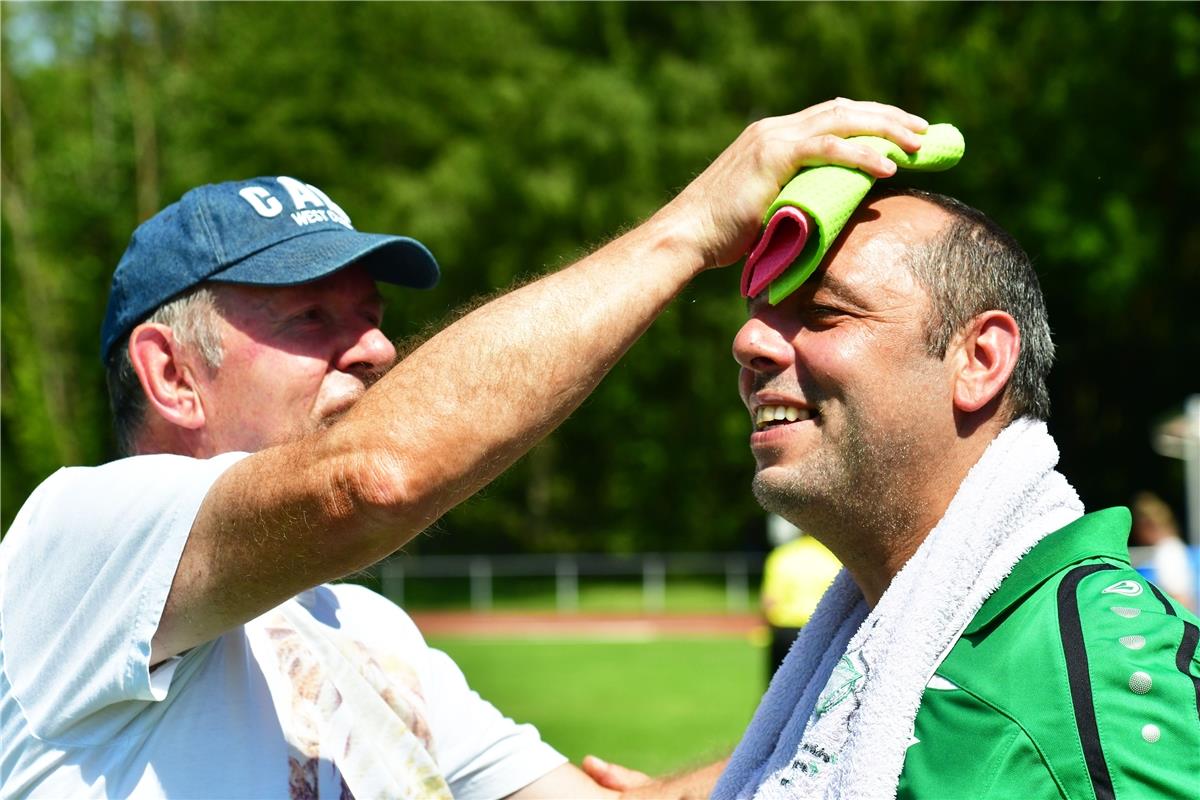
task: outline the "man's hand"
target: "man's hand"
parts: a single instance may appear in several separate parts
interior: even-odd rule
[[[709,797],[729,759],[724,759],[693,771],[668,778],[653,779],[641,772],[607,762],[589,754],[582,762],[582,770],[602,787],[621,792],[621,798],[632,800],[639,798],[666,800],[703,800]]]
[[[584,772],[602,787],[621,792],[625,792],[646,786],[654,782],[651,777],[642,772],[607,762],[593,755],[587,755],[583,760],[581,765]]]
[[[582,761],[582,770],[571,764],[564,764],[510,795],[506,800],[615,800],[706,800],[729,760],[725,759],[691,772],[669,778],[653,779],[641,772],[606,762],[590,754]]]
[[[891,140],[908,152],[919,149],[919,134],[929,126],[925,120],[889,105],[838,98],[787,116],[763,119],[750,125],[708,168],[655,216],[681,226],[686,241],[696,243],[707,268],[729,265],[745,255],[762,225],[762,214],[788,180],[803,167],[830,164],[860,169],[878,178],[894,175],[896,164],[868,146],[844,138],[870,134]]]

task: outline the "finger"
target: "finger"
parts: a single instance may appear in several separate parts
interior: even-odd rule
[[[826,111],[809,121],[814,133],[823,134],[831,134],[843,137],[866,135],[880,136],[894,142],[907,152],[912,152],[919,149],[922,140],[919,134],[890,115],[886,114],[843,107],[835,107]]]
[[[877,178],[891,177],[898,169],[895,163],[869,146],[831,134],[816,137],[804,141],[796,162],[796,168],[811,166],[833,165],[859,169]]]
[[[925,132],[929,126],[929,122],[922,117],[911,113],[893,105],[872,101],[852,101],[856,107],[869,111],[886,114],[901,121],[907,127],[916,132],[921,133]]]
[[[890,117],[916,132],[923,132],[928,128],[929,122],[921,117],[906,111],[896,106],[875,101],[860,101],[838,98],[822,105],[822,112],[840,110],[846,112],[872,112]]]
[[[923,118],[892,105],[871,101],[856,101],[843,98],[838,98],[817,105],[791,115],[773,118],[777,121],[789,125],[816,120],[866,114],[875,115],[915,133],[924,133],[930,124]]]
[[[587,755],[583,760],[581,766],[584,772],[598,784],[605,788],[617,791],[626,791],[646,785],[651,783],[652,779],[644,773],[618,765],[609,763],[593,755]]]

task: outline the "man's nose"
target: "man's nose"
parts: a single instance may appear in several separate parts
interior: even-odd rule
[[[738,332],[733,342],[733,355],[737,362],[745,369],[760,373],[781,371],[787,367],[792,358],[791,344],[781,332],[761,318],[751,316]]]
[[[345,372],[374,372],[389,369],[396,359],[396,350],[390,339],[377,327],[370,327],[361,331],[358,336],[342,354],[338,361],[338,369]]]

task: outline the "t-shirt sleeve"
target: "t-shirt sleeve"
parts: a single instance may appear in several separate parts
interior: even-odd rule
[[[0,642],[4,675],[32,730],[41,737],[53,738],[94,712],[118,702],[163,700],[174,663],[161,665],[150,675],[150,647],[192,523],[208,490],[223,471],[247,454],[232,453],[205,460],[169,455],[138,456],[93,468],[65,468],[40,485],[22,508],[0,547]]]
[[[429,653],[430,674],[425,681],[438,763],[456,800],[495,800],[511,794],[565,763],[567,759],[543,741],[535,727],[529,724],[518,724],[504,715],[470,688],[461,670],[444,652],[430,648]]]

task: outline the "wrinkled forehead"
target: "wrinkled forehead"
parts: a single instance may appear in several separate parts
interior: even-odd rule
[[[909,268],[913,255],[923,249],[941,233],[951,221],[951,217],[943,210],[923,199],[906,196],[891,196],[873,200],[858,209],[814,276],[814,283],[839,288],[853,289],[858,286],[895,283],[898,287],[909,283],[913,277]]]
[[[850,239],[891,239],[914,247],[926,243],[943,231],[952,219],[949,213],[926,199],[907,195],[895,195],[876,198],[870,198],[855,211],[839,239],[839,245]]]

